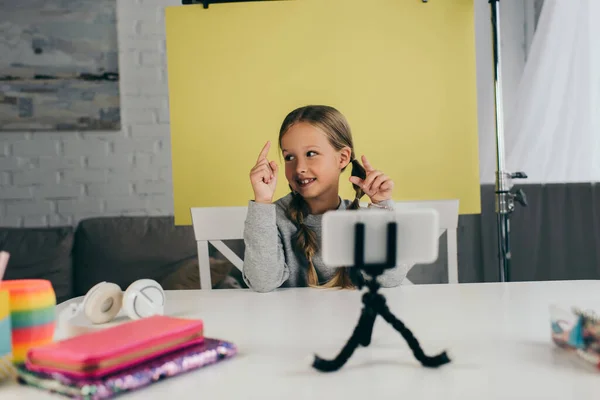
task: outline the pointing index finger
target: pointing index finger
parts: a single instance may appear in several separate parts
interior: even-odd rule
[[[370,172],[374,171],[374,169],[371,165],[369,161],[367,160],[366,156],[363,155],[362,157],[363,165],[365,169],[366,172]]]
[[[261,151],[257,160],[257,162],[261,160],[262,158],[266,158],[267,155],[270,149],[271,143],[270,141],[267,141],[265,145]]]

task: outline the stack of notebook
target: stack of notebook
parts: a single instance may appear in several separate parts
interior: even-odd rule
[[[155,316],[129,322],[109,328],[85,334],[29,350],[25,363],[17,366],[18,379],[21,384],[29,385],[71,397],[86,399],[107,399],[122,393],[142,388],[160,380],[203,367],[234,356],[238,351],[232,342],[204,337],[202,321],[164,316]]]

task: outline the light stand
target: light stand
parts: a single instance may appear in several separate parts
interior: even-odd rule
[[[523,179],[528,177],[524,172],[509,173],[505,171],[504,136],[504,121],[502,87],[501,54],[500,39],[501,35],[500,20],[500,5],[499,0],[489,0],[491,12],[493,58],[495,105],[495,119],[497,162],[497,166],[495,186],[495,210],[497,214],[498,247],[499,267],[499,277],[501,282],[510,282],[510,265],[511,259],[510,236],[510,217],[514,209],[514,200],[523,206],[527,206],[526,196],[522,189],[512,191],[512,179]]]
[[[365,224],[360,222],[355,225],[355,264],[353,270],[360,272],[364,271],[370,278],[363,281],[369,290],[363,296],[364,307],[357,325],[350,338],[339,354],[332,360],[326,360],[316,356],[312,367],[322,372],[332,372],[340,369],[348,360],[359,345],[367,347],[370,343],[375,320],[378,314],[402,335],[413,352],[416,359],[420,361],[423,366],[430,367],[437,367],[451,362],[445,352],[433,357],[427,356],[422,350],[418,341],[404,323],[393,315],[387,306],[385,297],[378,292],[380,285],[377,281],[377,277],[387,269],[392,268],[396,265],[396,252],[397,224],[393,222],[388,224],[387,235],[387,246],[386,262],[381,264],[364,264],[364,248]],[[358,288],[362,289],[363,283],[360,279]]]

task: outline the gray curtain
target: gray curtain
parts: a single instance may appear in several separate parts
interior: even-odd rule
[[[600,188],[593,183],[569,183],[565,184],[543,184],[514,185],[525,191],[530,206],[524,208],[517,204],[511,219],[511,248],[512,252],[511,281],[600,279]],[[460,283],[479,282],[493,282],[499,280],[496,214],[494,207],[494,185],[481,185],[482,213],[477,215],[460,215],[457,234],[459,277]],[[409,273],[409,279],[415,283],[447,283],[446,239],[444,234],[440,240],[440,257],[435,264],[415,266]]]

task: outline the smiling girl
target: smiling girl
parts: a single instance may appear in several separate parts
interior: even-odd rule
[[[255,291],[268,292],[280,287],[297,287],[354,288],[362,277],[349,268],[342,267],[336,268],[325,266],[320,256],[321,228],[322,215],[329,210],[360,209],[360,200],[365,194],[372,200],[368,206],[393,210],[394,203],[392,199],[393,181],[382,172],[373,168],[366,157],[362,157],[363,165],[356,159],[351,131],[345,118],[337,109],[327,106],[305,106],[292,111],[283,121],[279,135],[279,146],[285,161],[285,174],[291,193],[273,203],[279,165],[267,159],[270,143],[266,143],[250,173],[250,179],[254,193],[254,200],[250,201],[244,230],[245,252],[243,268],[243,277],[248,286]],[[407,273],[407,265],[398,265],[382,274],[378,279],[383,288],[400,285]],[[342,200],[339,195],[339,177],[350,164],[352,169],[350,180],[356,192],[355,200]]]

